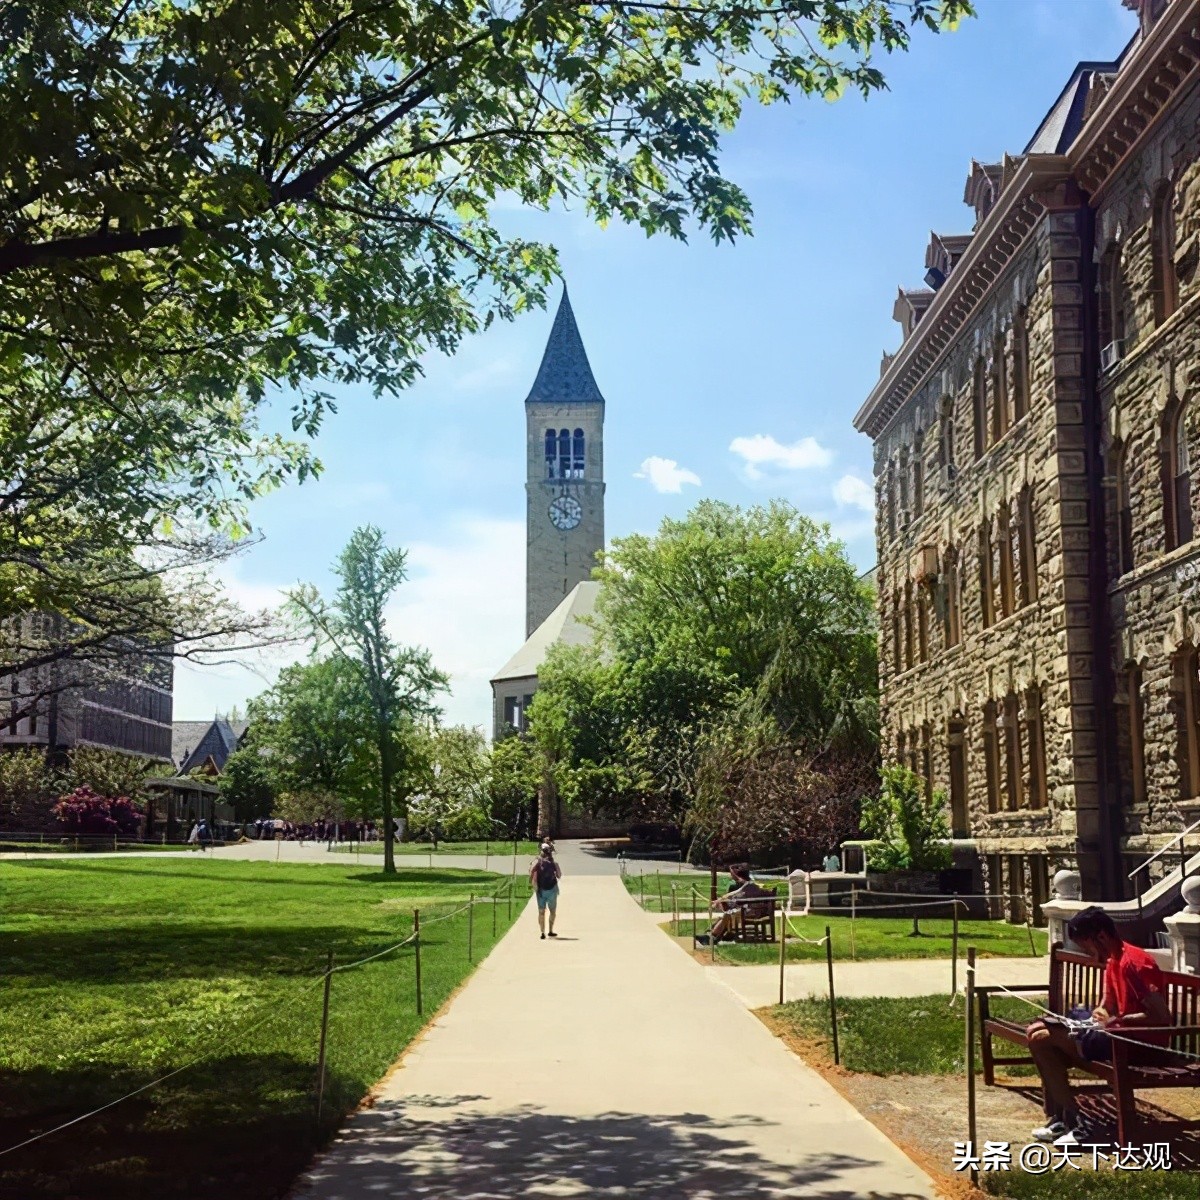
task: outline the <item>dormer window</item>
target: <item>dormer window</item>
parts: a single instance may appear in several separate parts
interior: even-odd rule
[[[973,160],[964,191],[964,202],[976,211],[976,228],[983,222],[993,206],[1000,191],[1003,169],[1002,164],[981,164]]]

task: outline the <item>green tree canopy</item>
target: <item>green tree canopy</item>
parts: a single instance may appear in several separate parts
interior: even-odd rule
[[[968,0],[700,0],[686,5],[648,2],[329,0],[17,0],[0,8],[0,109],[10,115],[0,161],[0,620],[53,601],[52,610],[110,636],[141,635],[154,606],[127,607],[142,578],[117,588],[106,610],[91,598],[150,550],[173,549],[192,520],[238,538],[247,529],[246,503],[286,479],[319,469],[310,445],[277,433],[263,407],[287,392],[293,431],[311,439],[331,408],[330,384],[365,385],[387,394],[411,384],[429,350],[452,351],[464,336],[540,302],[558,264],[553,250],[505,232],[496,201],[536,207],[573,203],[601,222],[617,219],[681,238],[694,226],[727,240],[750,230],[750,201],[719,169],[719,145],[748,102],[883,88],[879,57],[908,47],[914,28],[949,28],[969,9]],[[177,646],[205,630],[203,605],[168,631]]]

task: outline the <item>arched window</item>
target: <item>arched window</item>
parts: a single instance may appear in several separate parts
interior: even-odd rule
[[[1175,657],[1175,678],[1174,682],[1177,734],[1177,757],[1181,798],[1190,799],[1200,796],[1200,684],[1197,649],[1190,644],[1186,644]]]
[[[985,521],[979,531],[978,539],[979,581],[981,600],[981,615],[983,628],[989,628],[995,621],[995,591],[992,565],[991,522]]]
[[[923,513],[925,488],[924,479],[924,452],[923,437],[919,434],[915,440],[913,450],[912,475],[913,499],[913,510],[914,516],[919,516]]]
[[[1100,343],[1102,348],[1123,340],[1126,335],[1126,324],[1121,247],[1114,242],[1105,252],[1101,261],[1100,284]]]
[[[1028,313],[1026,306],[1020,306],[1014,315],[1012,342],[1013,369],[1011,383],[1012,405],[1014,423],[1021,420],[1029,410],[1030,404]]]
[[[1117,701],[1119,717],[1118,734],[1124,801],[1135,806],[1144,805],[1146,798],[1145,770],[1144,709],[1142,694],[1142,671],[1137,663],[1128,661],[1117,675]]]
[[[990,385],[992,405],[991,412],[991,442],[996,442],[1003,436],[1009,427],[1009,405],[1005,356],[1006,352],[1004,334],[997,334],[993,341],[990,371]]]
[[[1042,693],[1040,687],[1031,687],[1024,694],[1024,724],[1029,767],[1028,800],[1029,808],[1046,808],[1048,797]]]
[[[956,646],[961,639],[961,602],[960,579],[957,550],[953,547],[949,547],[943,557],[943,584],[945,591],[944,643],[946,647]]]
[[[1019,582],[1019,602],[1022,607],[1036,601],[1039,593],[1037,571],[1036,529],[1032,489],[1027,483],[1021,490],[1018,497],[1018,512],[1017,527]]]
[[[941,400],[939,419],[940,462],[943,467],[952,468],[956,467],[956,452],[954,432],[954,426],[953,397],[947,396]]]
[[[914,666],[914,646],[915,636],[912,585],[910,580],[905,582],[904,589],[904,662],[906,671]]]
[[[959,713],[948,720],[946,725],[952,831],[954,837],[968,837],[970,825],[967,794],[966,722]]]
[[[981,357],[975,364],[972,383],[972,398],[974,445],[975,458],[980,459],[989,444],[987,440],[986,379],[985,365]]]
[[[1193,538],[1193,527],[1190,478],[1190,455],[1187,423],[1189,404],[1185,401],[1178,404],[1169,418],[1164,456],[1167,478],[1167,520],[1168,550],[1187,544]]]
[[[1000,766],[997,709],[995,702],[988,700],[983,709],[982,740],[986,780],[987,806],[989,812],[997,812],[1000,807]]]
[[[1019,810],[1025,806],[1024,782],[1024,772],[1022,760],[1021,727],[1018,698],[1015,693],[1010,693],[1004,698],[1003,711],[1006,786],[1005,791],[1006,808],[1011,811]]]
[[[893,673],[897,675],[904,671],[902,652],[901,616],[901,608],[902,604],[900,591],[898,589],[893,593],[892,602],[893,665]]]
[[[1001,507],[997,521],[996,538],[999,566],[1000,618],[1010,616],[1015,610],[1013,535],[1010,506],[1006,501]]]
[[[585,471],[585,435],[583,429],[575,428],[573,435],[573,449],[572,478],[583,479]]]
[[[570,433],[566,428],[559,431],[558,442],[558,478],[563,479],[569,478],[571,455],[571,440]]]
[[[1178,287],[1174,262],[1175,248],[1174,189],[1170,182],[1164,182],[1156,192],[1151,217],[1152,283],[1156,326],[1164,322],[1176,310],[1178,299]]]
[[[545,449],[546,477],[553,480],[556,476],[557,448],[557,434],[555,430],[549,428],[545,433]]]
[[[1131,503],[1128,473],[1128,446],[1120,445],[1114,457],[1114,490],[1118,573],[1123,576],[1134,568],[1132,530]]]

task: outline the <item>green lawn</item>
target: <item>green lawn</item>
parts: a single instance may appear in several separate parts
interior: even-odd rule
[[[1179,1172],[1116,1170],[1107,1167],[1097,1170],[1090,1170],[1090,1159],[1085,1159],[1089,1169],[1077,1171],[1064,1167],[1041,1175],[1028,1174],[1014,1167],[1011,1171],[980,1173],[980,1184],[986,1192],[1006,1200],[1196,1200],[1200,1195],[1200,1179],[1195,1174]]]
[[[830,928],[835,961],[879,959],[950,958],[953,944],[951,919],[920,918],[921,937],[911,937],[912,918],[855,917],[851,939],[851,917],[810,916],[788,918],[789,938],[786,950],[788,961],[816,961],[825,959],[823,940],[826,925]],[[980,957],[1020,957],[1032,954],[1029,930],[1024,926],[1015,926],[1000,921],[960,920],[958,953],[964,960],[967,946],[974,946]],[[779,961],[779,944],[740,944],[721,941],[716,948],[716,961],[728,964],[765,964]],[[693,923],[689,916],[678,922],[669,922],[663,927],[671,936],[690,937]],[[1040,956],[1047,953],[1047,936],[1045,930],[1033,929],[1033,945]],[[707,912],[697,918],[697,928],[702,932],[707,926]]]
[[[71,853],[91,853],[121,851],[179,852],[194,849],[185,843],[133,842],[118,841],[115,846],[110,839],[82,839],[77,843],[72,839],[55,834],[40,841],[36,839],[12,840],[0,837],[0,853],[9,852],[66,854]]]
[[[937,1075],[965,1073],[965,1001],[960,996],[952,1006],[946,994],[912,998],[841,998],[837,999],[839,1044],[842,1066],[851,1071],[882,1075],[896,1074]],[[832,1035],[828,999],[812,998],[772,1007],[770,1015],[800,1036],[818,1039],[832,1047]],[[991,1001],[994,1016],[1027,1019],[1030,1008],[1018,1000],[1000,996]],[[1016,1073],[1024,1068],[1005,1068],[1007,1073]]]
[[[143,1200],[168,1196],[199,1200],[277,1196],[346,1111],[358,1100],[467,974],[467,912],[439,920],[474,893],[481,896],[510,881],[482,872],[424,868],[389,876],[351,864],[318,865],[224,862],[194,856],[179,862],[134,859],[8,862],[0,865],[0,1149],[88,1111],[198,1058],[198,1065],[95,1118],[0,1159],[0,1197]],[[410,946],[332,977],[325,1117],[319,1136],[315,1121],[316,1067],[324,964],[331,949],[338,964],[373,954],[410,934],[414,907],[422,910],[423,1017],[415,1013],[414,952]],[[473,926],[475,962],[483,957],[510,922],[507,896],[497,905],[476,905]],[[526,901],[526,888],[518,880],[513,915]]]
[[[687,865],[673,869],[639,874],[636,868],[629,869],[623,879],[627,890],[648,912],[673,912],[671,887],[676,887],[678,908],[681,913],[690,913],[693,887],[700,893],[695,898],[698,911],[703,915],[707,912],[710,878],[707,872],[700,872]],[[724,876],[719,883],[720,892],[724,892],[728,879]]]
[[[490,856],[496,858],[513,857],[513,842],[493,841],[439,842],[436,851],[430,842],[396,842],[394,848],[396,855],[453,855]],[[518,866],[522,858],[529,859],[536,857],[539,851],[539,843],[531,841],[520,841],[517,848]],[[383,841],[361,842],[357,848],[363,853],[383,854]],[[334,846],[333,852],[355,854],[357,844],[343,842]]]

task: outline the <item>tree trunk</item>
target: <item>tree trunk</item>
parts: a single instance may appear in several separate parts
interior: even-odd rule
[[[537,794],[538,806],[538,814],[536,835],[539,840],[549,835],[554,835],[558,832],[554,828],[554,806],[555,792],[553,779],[548,770],[543,775]]]
[[[383,870],[385,874],[394,874],[396,870],[394,858],[394,826],[392,810],[392,793],[394,773],[393,750],[390,730],[385,729],[380,732],[379,742],[380,758],[380,774],[382,817],[384,829],[384,859]]]

